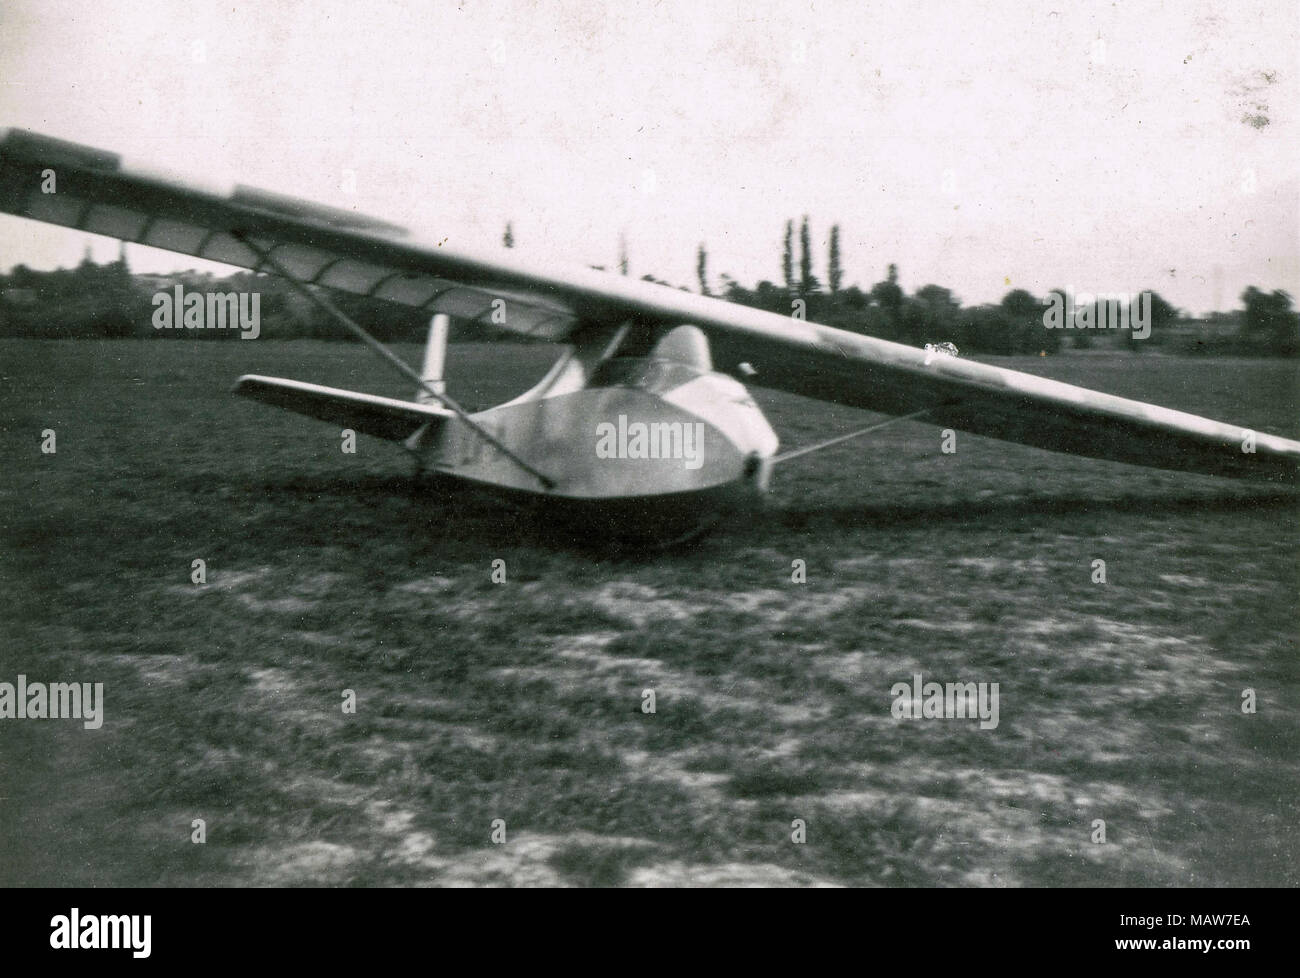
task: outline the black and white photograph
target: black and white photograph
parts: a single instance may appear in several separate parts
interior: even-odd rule
[[[1257,889],[1300,885],[1300,311],[1300,11],[1291,0],[1094,2],[770,0],[392,0],[388,2],[0,0],[0,887],[72,889],[722,888]],[[1159,902],[1108,912],[1103,942],[1183,940],[1218,955],[1250,949],[1250,921],[1223,899],[1193,902],[1228,919],[1157,920]],[[149,954],[146,923],[69,895],[37,944]]]

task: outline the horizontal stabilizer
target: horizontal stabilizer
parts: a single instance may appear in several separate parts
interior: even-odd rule
[[[442,422],[455,415],[440,407],[323,386],[286,379],[247,375],[237,381],[233,392],[245,397],[377,437],[395,441],[404,441],[423,425]]]

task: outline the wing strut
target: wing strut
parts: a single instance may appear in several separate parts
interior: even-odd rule
[[[469,415],[455,400],[429,382],[322,295],[313,292],[271,254],[270,250],[263,248],[241,232],[236,231],[231,233],[258,255],[261,262],[286,280],[289,285],[355,335],[408,379],[413,380],[421,390],[453,412],[469,429],[519,467],[539,480],[545,489],[554,489],[554,481],[515,454]]]
[[[917,419],[929,413],[933,408],[927,408],[909,414],[891,418],[851,433],[839,436],[822,442],[807,446],[776,456],[773,460],[773,464],[784,462],[864,435],[902,421]]]

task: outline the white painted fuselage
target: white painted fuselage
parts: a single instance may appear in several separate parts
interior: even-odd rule
[[[425,468],[439,475],[543,501],[554,513],[598,520],[623,536],[676,537],[715,522],[724,512],[758,498],[767,488],[779,439],[741,382],[710,370],[703,340],[692,327],[678,327],[646,357],[563,359],[537,387],[512,401],[470,416],[471,425],[450,414],[442,423],[428,425],[406,442]],[[483,437],[483,431],[550,481],[549,486]]]

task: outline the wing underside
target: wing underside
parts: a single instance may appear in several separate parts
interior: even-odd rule
[[[458,265],[443,276],[422,257],[427,247],[407,243],[408,232],[399,225],[249,187],[205,187],[125,164],[117,155],[18,130],[9,130],[0,141],[0,210],[31,219],[249,269],[263,270],[259,251],[271,253],[298,280],[476,322],[504,316],[514,331],[544,339],[560,338],[574,324],[574,313],[565,304],[540,292],[520,293],[486,275]],[[47,194],[46,171],[53,171],[55,191]]]
[[[260,251],[304,281],[471,320],[491,318],[514,332],[562,342],[587,324],[630,323],[643,339],[680,323],[694,323],[709,335],[715,367],[745,382],[875,411],[902,415],[928,408],[926,420],[943,426],[1057,451],[1163,468],[1241,478],[1295,482],[1300,459],[1299,441],[964,359],[947,356],[593,270],[556,267],[509,250],[482,256],[414,238],[397,225],[249,188],[206,188],[130,167],[117,155],[12,129],[0,138],[0,211],[256,270],[267,270]],[[58,193],[42,193],[43,173],[56,171]]]

